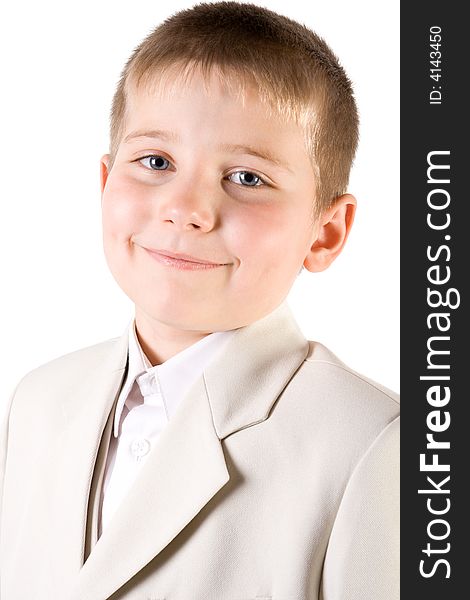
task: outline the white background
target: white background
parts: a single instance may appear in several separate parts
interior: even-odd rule
[[[166,17],[195,3],[188,1],[129,1],[105,0],[77,3],[54,0],[3,3],[0,32],[2,80],[1,111],[1,253],[2,377],[0,381],[0,406],[4,406],[16,383],[26,372],[62,354],[120,335],[132,316],[134,307],[109,274],[102,249],[99,171],[99,159],[108,149],[108,119],[113,93],[125,61],[138,43]],[[291,291],[289,302],[307,338],[323,342],[351,367],[398,392],[399,386],[399,2],[378,3],[371,0],[296,1],[266,0],[259,4],[302,22],[326,39],[352,79],[361,118],[361,139],[348,190],[359,200],[355,223],[344,252],[324,274],[301,273]]]

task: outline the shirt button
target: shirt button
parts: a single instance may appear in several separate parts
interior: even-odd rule
[[[139,438],[134,440],[131,445],[131,451],[134,456],[138,459],[144,456],[150,451],[151,445],[148,440],[143,438]]]

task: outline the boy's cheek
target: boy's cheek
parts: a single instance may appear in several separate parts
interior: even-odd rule
[[[122,191],[118,193],[109,193],[103,197],[102,208],[102,213],[103,227],[107,230],[112,232],[116,235],[129,235],[141,230],[150,219],[150,215],[148,212],[148,203],[146,204],[140,199],[134,196],[130,192]]]

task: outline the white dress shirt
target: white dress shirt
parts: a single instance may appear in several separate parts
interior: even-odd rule
[[[117,402],[113,429],[108,452],[100,504],[100,513],[98,523],[98,537],[100,536],[133,483],[149,452],[155,447],[161,432],[172,416],[191,385],[202,373],[204,368],[228,340],[232,331],[213,332],[159,365],[153,366],[141,348],[135,329],[135,317],[129,327],[129,362],[127,375]]]

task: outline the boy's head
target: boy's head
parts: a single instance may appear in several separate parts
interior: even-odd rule
[[[159,321],[184,330],[210,331],[231,329],[248,324],[273,310],[287,295],[302,264],[310,271],[324,270],[341,251],[354,218],[355,199],[345,192],[358,140],[358,117],[350,82],[326,43],[304,26],[264,8],[233,2],[201,4],[171,16],[136,48],[124,68],[112,103],[110,152],[101,159],[104,250],[111,270],[122,289],[136,303],[136,318]],[[193,262],[171,261],[164,254],[188,254]],[[197,259],[217,264],[203,266]]]

